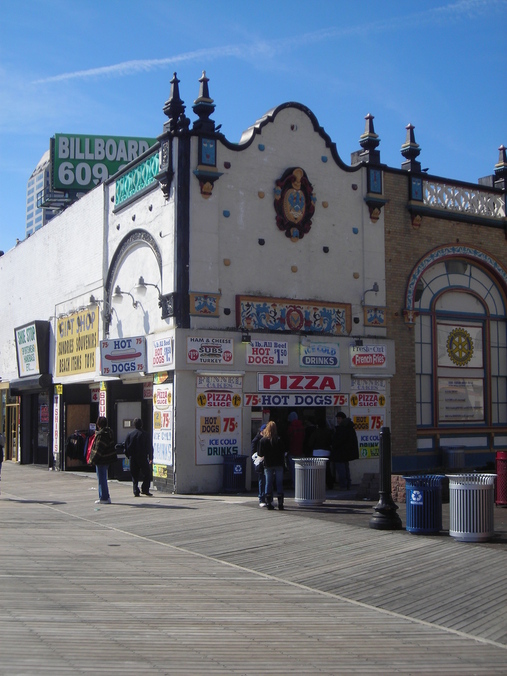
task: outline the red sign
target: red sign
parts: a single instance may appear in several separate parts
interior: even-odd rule
[[[305,391],[303,392],[339,392],[341,388],[340,375],[311,375],[291,374],[293,375],[280,374],[258,373],[258,390],[261,392]]]
[[[387,359],[386,348],[384,345],[365,345],[363,346],[352,346],[350,355],[351,359],[351,366],[356,368],[365,367],[385,367]]]

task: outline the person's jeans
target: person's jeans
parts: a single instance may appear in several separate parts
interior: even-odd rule
[[[336,462],[335,465],[337,475],[336,479],[337,478],[340,488],[344,490],[349,490],[351,485],[351,478],[349,464],[348,462]]]
[[[108,483],[108,465],[96,465],[96,472],[98,480],[98,492],[100,500],[107,500],[111,497],[109,496]]]
[[[264,471],[258,473],[258,496],[260,504],[265,502],[265,489],[266,479]]]
[[[284,467],[273,467],[267,468],[266,466],[265,470],[266,486],[265,485],[266,502],[271,502],[273,498],[273,483],[276,478],[277,493],[277,497],[284,497],[283,486],[283,481]]]

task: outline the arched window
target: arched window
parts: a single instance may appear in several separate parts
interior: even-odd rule
[[[417,422],[418,428],[441,428],[446,429],[488,426],[505,426],[507,422],[507,352],[505,300],[499,284],[490,270],[466,258],[439,259],[423,271],[414,289],[415,333],[416,350]]]

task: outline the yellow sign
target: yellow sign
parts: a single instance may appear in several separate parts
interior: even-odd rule
[[[57,323],[56,339],[55,376],[64,376],[96,371],[96,350],[98,343],[99,309],[95,306],[89,309],[74,313],[66,317],[59,319]]]
[[[165,465],[160,465],[154,464],[153,467],[153,475],[154,477],[163,478],[167,479],[167,466]]]

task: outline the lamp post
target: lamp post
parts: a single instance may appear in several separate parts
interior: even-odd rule
[[[380,454],[380,474],[379,501],[374,508],[375,513],[370,519],[369,528],[384,530],[398,530],[402,528],[402,521],[397,513],[398,507],[393,501],[391,491],[391,439],[389,427],[381,427],[379,450]]]

